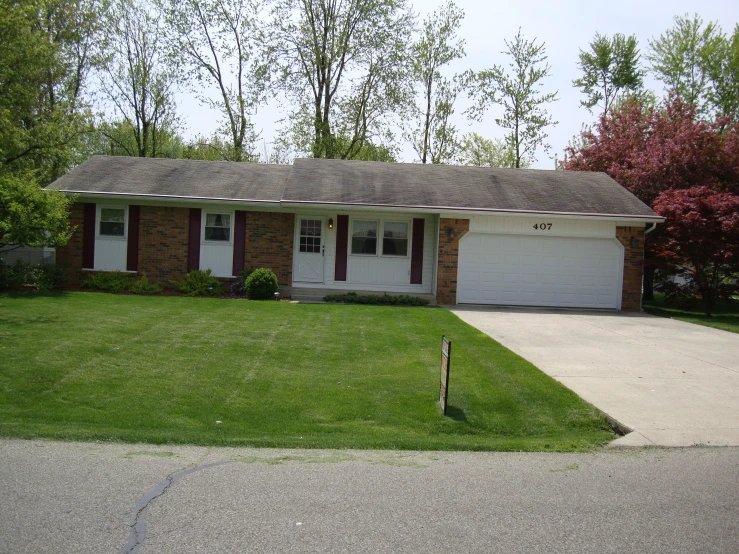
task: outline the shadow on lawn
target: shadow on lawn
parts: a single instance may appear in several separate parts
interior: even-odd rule
[[[447,410],[446,416],[455,421],[467,422],[466,414],[463,409],[454,406],[448,405]]]
[[[16,330],[20,327],[47,324],[55,324],[60,322],[59,318],[46,315],[27,315],[21,311],[10,314],[5,311],[0,311],[0,327],[4,326],[11,327]],[[68,293],[64,292],[38,293],[34,292],[11,292],[9,293],[0,293],[8,299],[33,301],[42,298],[64,298],[68,296]],[[0,335],[0,340],[7,338]]]

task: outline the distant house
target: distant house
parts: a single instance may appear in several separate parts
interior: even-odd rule
[[[334,290],[390,292],[432,296],[441,304],[481,304],[571,307],[640,310],[644,230],[663,219],[608,176],[600,173],[439,166],[314,159],[299,159],[291,166],[199,161],[95,156],[50,185],[78,196],[71,217],[77,231],[66,247],[57,251],[57,263],[67,266],[71,281],[78,284],[87,271],[114,271],[145,272],[153,280],[178,279],[190,270],[210,268],[218,277],[231,278],[245,268],[271,267],[285,292]]]
[[[19,260],[34,265],[53,264],[55,260],[55,249],[47,247],[22,247],[5,250],[0,253],[0,259],[9,266]]]

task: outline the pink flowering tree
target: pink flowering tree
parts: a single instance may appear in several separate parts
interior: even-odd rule
[[[593,129],[582,132],[580,146],[566,148],[566,158],[560,167],[564,170],[605,172],[647,204],[653,207],[657,197],[665,191],[689,189],[695,187],[708,187],[714,190],[739,194],[739,125],[726,118],[712,122],[700,121],[696,116],[695,107],[677,98],[667,101],[660,107],[646,106],[636,99],[630,97],[607,114],[602,115]],[[652,246],[666,230],[658,225],[657,232],[649,234],[646,242],[644,299],[652,299],[652,277],[661,260],[655,257]]]

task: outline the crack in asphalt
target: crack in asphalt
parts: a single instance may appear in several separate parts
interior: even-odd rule
[[[141,498],[134,509],[131,517],[129,539],[127,545],[121,550],[121,554],[135,554],[143,546],[146,539],[146,512],[151,504],[167,492],[169,488],[177,484],[184,476],[206,469],[235,462],[230,460],[201,465],[174,473],[167,476],[165,480],[157,485]]]

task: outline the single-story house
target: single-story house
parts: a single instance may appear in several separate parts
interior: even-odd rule
[[[528,170],[313,159],[297,159],[292,166],[203,161],[94,156],[50,185],[76,196],[70,219],[77,230],[66,247],[57,251],[57,263],[67,266],[71,284],[79,284],[86,271],[146,272],[151,280],[165,281],[182,278],[188,271],[209,268],[218,277],[232,278],[245,268],[269,267],[275,272],[284,292],[368,291],[422,295],[444,304],[481,304],[596,308],[634,311],[640,309],[644,235],[663,219],[604,173]]]

